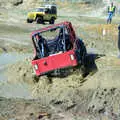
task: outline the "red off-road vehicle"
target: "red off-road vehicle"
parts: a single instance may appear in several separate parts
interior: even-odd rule
[[[32,65],[37,76],[48,74],[52,73],[57,70],[61,70],[65,68],[73,67],[79,65],[79,64],[82,65],[84,61],[84,59],[86,55],[87,54],[86,49],[82,40],[76,37],[76,35],[71,23],[69,22],[62,22],[62,23],[43,28],[39,30],[33,31],[31,35],[35,51],[35,55],[33,60],[32,61]]]

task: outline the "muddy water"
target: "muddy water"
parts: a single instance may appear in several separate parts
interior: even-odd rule
[[[6,77],[5,77],[4,73],[2,68],[1,67],[0,74],[0,83],[2,79],[2,81],[4,81],[8,78]]]
[[[95,48],[87,48],[87,53],[90,54],[96,54],[100,52]]]
[[[12,64],[16,62],[24,59],[28,57],[31,57],[31,54],[25,54],[9,53],[2,53],[0,56],[0,95],[1,97],[5,97],[9,98],[11,97],[24,98],[28,99],[31,98],[31,94],[29,88],[29,86],[27,84],[18,82],[16,83],[10,83],[6,80],[8,79],[6,75],[4,74],[7,68],[7,65]]]
[[[31,54],[20,54],[13,52],[9,53],[4,53],[0,54],[0,66],[3,65],[11,64],[17,62],[18,60],[22,60],[26,58],[27,57],[31,56]]]
[[[8,78],[4,76],[4,71],[7,66],[7,65],[12,64],[20,60],[26,59],[24,58],[27,57],[32,56],[29,54],[20,54],[13,52],[11,53],[4,53],[0,54],[0,81],[3,79]]]
[[[0,97],[13,98],[21,98],[28,99],[32,99],[32,98],[29,86],[27,84],[18,82],[19,83],[15,83],[3,82],[5,83],[0,83]]]

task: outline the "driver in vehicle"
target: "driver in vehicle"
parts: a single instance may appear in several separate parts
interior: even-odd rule
[[[48,42],[44,39],[46,38],[43,38],[39,33],[38,36],[38,43],[41,53],[42,57],[50,56],[49,55],[49,49],[47,43]]]

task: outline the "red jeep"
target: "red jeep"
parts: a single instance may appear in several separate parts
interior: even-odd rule
[[[62,23],[43,28],[39,30],[33,31],[31,35],[33,43],[35,50],[35,55],[33,60],[32,61],[32,65],[37,76],[54,72],[56,70],[65,69],[63,68],[73,67],[83,63],[85,57],[87,53],[84,44],[81,39],[77,38],[74,30],[71,23],[69,22],[62,22]]]

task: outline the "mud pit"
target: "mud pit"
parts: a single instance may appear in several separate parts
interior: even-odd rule
[[[117,59],[118,54],[117,43],[118,35],[117,24],[119,21],[117,17],[114,20],[112,25],[106,25],[104,17],[98,17],[80,16],[80,12],[76,10],[76,14],[71,14],[71,8],[67,7],[67,12],[71,16],[66,16],[66,14],[63,14],[64,9],[61,9],[59,18],[56,23],[67,20],[71,21],[76,31],[76,34],[83,39],[87,47],[88,53],[93,53],[96,57],[95,62],[97,67],[97,71],[91,71],[89,75],[83,78],[78,70],[75,71],[68,76],[63,78],[56,77],[48,78],[47,76],[43,76],[39,78],[34,77],[32,68],[30,62],[33,57],[26,57],[26,54],[30,53],[31,55],[33,52],[33,48],[32,43],[30,39],[30,32],[36,29],[43,27],[48,26],[48,24],[44,25],[32,24],[27,24],[25,21],[25,14],[22,9],[18,10],[20,20],[15,10],[9,10],[9,12],[3,9],[4,12],[9,13],[7,17],[0,14],[0,25],[2,29],[0,31],[0,55],[7,52],[9,57],[10,52],[17,52],[17,54],[24,54],[23,56],[19,56],[20,61],[15,61],[11,64],[8,58],[5,59],[8,61],[7,66],[3,64],[3,68],[0,71],[0,76],[4,74],[5,74],[5,79],[4,77],[0,77],[0,120],[10,120],[8,119],[17,120],[37,120],[40,115],[44,112],[49,114],[49,116],[45,116],[41,119],[45,120],[49,119],[50,120],[89,120],[109,120],[114,119],[119,120],[120,116],[120,101],[119,103],[120,95],[120,82],[119,84],[120,62],[118,58]],[[21,59],[24,55],[25,59]],[[84,10],[87,12],[88,8]],[[12,19],[7,19],[11,17],[12,15]],[[0,61],[4,61],[1,58]],[[13,12],[15,14],[10,14]],[[88,9],[91,10],[91,7]],[[102,32],[105,31],[105,34]]]
[[[14,65],[10,66],[7,73],[9,77],[8,82],[8,83],[12,85],[21,83],[24,87],[25,90],[25,85],[26,83],[29,88],[30,89],[26,88],[27,90],[28,89],[31,96],[31,100],[27,100],[21,99],[16,100],[16,99],[11,100],[11,98],[6,100],[11,107],[15,106],[17,107],[13,108],[13,112],[11,116],[9,112],[8,113],[9,118],[14,117],[12,118],[20,119],[23,117],[22,116],[19,118],[19,115],[22,114],[26,119],[28,118],[32,120],[34,118],[35,120],[39,116],[40,112],[46,112],[50,114],[51,114],[51,120],[57,119],[61,119],[65,120],[70,119],[74,119],[78,118],[82,120],[87,120],[87,118],[90,118],[91,120],[95,120],[100,118],[104,120],[105,119],[111,119],[115,117],[119,118],[119,100],[120,96],[119,91],[120,91],[119,86],[119,69],[118,64],[119,66],[120,62],[116,57],[109,57],[105,56],[100,58],[96,60],[96,63],[98,70],[96,73],[92,73],[87,76],[88,77],[83,78],[80,73],[80,72],[77,71],[64,78],[60,78],[56,77],[48,78],[47,76],[43,76],[39,78],[38,79],[34,78],[32,68],[30,64],[30,59],[27,59],[14,64]],[[16,111],[14,109],[18,109],[20,105],[16,105],[17,103],[21,104],[20,111]],[[23,107],[28,112],[25,114],[20,112],[22,112]],[[25,98],[29,99],[30,98],[26,95],[22,97]],[[18,94],[18,95],[22,92],[26,92],[22,90]],[[15,74],[12,77],[11,74]],[[4,101],[3,97],[1,101]],[[12,95],[15,97],[15,94]],[[43,118],[46,119],[46,117]],[[35,81],[37,80],[38,82]],[[44,110],[43,108],[44,105]]]

